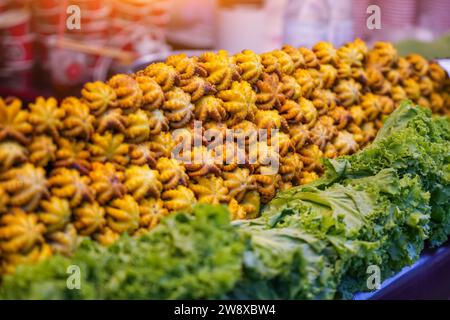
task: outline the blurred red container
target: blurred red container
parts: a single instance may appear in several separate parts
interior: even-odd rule
[[[30,34],[24,36],[10,37],[4,37],[0,39],[1,44],[0,45],[2,49],[2,60],[3,68],[15,69],[20,70],[24,70],[32,67],[34,60],[33,51],[34,35]]]
[[[59,7],[61,3],[61,0],[34,0],[33,6],[38,7],[44,9],[53,9],[51,8]]]
[[[76,5],[80,7],[82,11],[87,10],[98,10],[106,7],[109,5],[107,1],[101,0],[70,0],[68,5]]]
[[[22,36],[27,35],[30,31],[30,17],[31,17],[29,12],[25,10],[8,10],[0,14],[0,36]]]
[[[142,19],[146,17],[150,14],[151,8],[150,2],[132,2],[121,0],[115,0],[112,2],[113,8],[113,17],[116,18],[131,21],[137,21]]]
[[[1,13],[7,10],[9,2],[8,0],[0,0],[0,13]]]
[[[56,26],[58,25],[64,20],[66,16],[66,13],[63,6],[57,5],[57,6],[50,8],[46,8],[34,7],[33,12],[34,19],[36,24],[39,25],[52,25]]]

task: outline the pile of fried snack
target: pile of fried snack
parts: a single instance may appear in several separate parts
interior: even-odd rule
[[[118,74],[106,82],[87,83],[81,93],[81,98],[69,97],[59,103],[53,98],[40,98],[26,107],[15,98],[0,99],[0,273],[12,272],[17,264],[34,262],[55,253],[70,254],[76,247],[80,236],[89,236],[106,245],[113,243],[122,233],[139,234],[154,227],[162,217],[174,211],[187,210],[196,202],[228,205],[234,220],[258,216],[260,206],[273,198],[278,190],[310,182],[319,177],[322,171],[321,158],[350,154],[370,143],[387,117],[404,98],[430,108],[437,114],[448,114],[450,109],[449,77],[437,63],[428,61],[418,55],[399,57],[391,43],[378,42],[371,51],[358,39],[338,49],[326,42],[319,42],[311,49],[285,46],[281,49],[259,55],[247,49],[231,57],[226,51],[208,52],[199,57],[170,56],[165,63],[150,64],[146,69],[131,75]],[[202,121],[202,129],[227,130],[243,133],[258,129],[278,129],[279,172],[272,174],[263,174],[265,163],[241,164],[227,155],[225,163],[208,162],[187,164],[171,157],[171,151],[179,138],[190,143],[195,140],[193,120]],[[206,141],[201,137],[202,145],[193,147],[190,152],[208,153]],[[224,147],[224,155],[233,154],[229,149],[240,147],[235,143]],[[182,134],[175,140],[171,133],[178,129]]]

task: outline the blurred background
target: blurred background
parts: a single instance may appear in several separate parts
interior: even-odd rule
[[[0,96],[16,95],[25,100],[32,100],[39,95],[60,97],[77,94],[84,82],[95,80],[104,80],[112,74],[134,70],[153,61],[161,60],[174,51],[186,51],[193,55],[207,50],[224,49],[234,53],[246,48],[261,52],[279,48],[284,44],[309,47],[321,40],[332,42],[335,46],[339,46],[358,37],[370,43],[381,40],[394,42],[401,54],[417,52],[430,59],[450,57],[450,0],[180,0],[0,0]],[[381,15],[381,29],[370,30],[367,26],[367,19],[372,13],[366,11],[370,5],[378,5]],[[80,29],[68,28],[67,22],[73,22],[78,8],[80,15]]]

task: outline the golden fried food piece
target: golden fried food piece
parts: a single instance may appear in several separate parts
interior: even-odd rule
[[[177,160],[183,161],[185,167],[189,177],[195,177],[204,176],[210,174],[216,175],[220,174],[220,164],[216,160],[214,152],[216,150],[203,146],[195,146],[183,153],[182,158]]]
[[[161,87],[164,92],[168,92],[168,91],[173,89],[173,87],[179,84],[180,77],[177,71],[173,66],[163,63],[153,63],[146,67],[143,73],[147,76],[152,77]]]
[[[379,99],[380,99],[381,109],[381,113],[384,115],[388,115],[394,111],[395,107],[394,102],[390,97],[386,96],[380,96]]]
[[[299,104],[303,115],[302,122],[305,126],[309,128],[313,126],[314,126],[317,121],[318,117],[318,112],[314,105],[311,101],[307,99],[302,97],[301,99],[300,97]]]
[[[304,169],[307,171],[319,171],[319,172],[323,170],[321,159],[323,156],[323,154],[321,150],[318,145],[312,144],[305,147],[301,150],[300,151],[300,158],[304,165]]]
[[[70,221],[72,216],[72,212],[69,203],[66,199],[56,197],[52,197],[48,200],[41,201],[40,206],[41,210],[39,213],[39,217],[40,221],[46,225],[47,232],[52,232],[63,229]]]
[[[189,57],[185,54],[179,54],[173,55],[167,58],[166,63],[167,64],[175,68],[179,75],[179,78],[182,80],[191,78],[197,75],[204,77],[208,76],[207,75],[207,71],[203,68],[200,65],[197,57]]]
[[[298,153],[293,152],[289,152],[289,153],[282,157],[281,160],[279,172],[284,182],[292,182],[295,184],[299,184],[301,178],[301,174],[303,167],[303,163]]]
[[[124,173],[120,171],[116,170],[115,166],[111,163],[107,163],[103,164],[95,161],[92,165],[92,170],[89,175],[91,182],[91,188],[95,193],[96,199],[99,204],[105,204],[111,200],[115,198],[119,198],[123,197],[126,192],[126,189],[123,183],[125,178]]]
[[[45,226],[38,221],[38,217],[33,213],[27,213],[20,209],[16,208],[12,208],[9,213],[4,214],[0,219],[0,250],[7,253],[16,253],[21,252],[25,253],[31,250],[34,246],[43,242],[44,240],[43,235],[45,231]]]
[[[209,52],[204,53],[200,58],[200,65],[208,72],[207,81],[215,86],[218,91],[220,91],[229,89],[233,81],[240,80],[240,75],[241,71],[239,66],[235,65],[232,60],[229,56],[227,51],[223,50],[219,50],[217,53]]]
[[[28,155],[27,149],[18,143],[13,141],[6,141],[0,143],[0,172],[8,170],[14,166],[26,162],[28,159],[27,155]]]
[[[3,264],[0,269],[0,273],[5,274],[13,274],[15,271],[17,266],[22,265],[28,265],[35,264],[41,261],[48,259],[52,254],[52,250],[50,246],[44,243],[32,247],[32,249],[25,253],[24,252],[16,253],[5,253],[3,259]]]
[[[69,256],[75,252],[79,243],[79,239],[77,233],[77,231],[73,224],[68,224],[64,229],[48,234],[47,237],[49,239],[51,248],[53,253],[62,255]]]
[[[148,113],[148,123],[150,130],[150,135],[157,135],[161,133],[163,131],[168,131],[169,129],[169,121],[161,110],[157,109],[152,111]]]
[[[74,224],[80,235],[87,236],[91,235],[104,227],[106,223],[105,214],[105,209],[96,202],[89,203],[85,203],[80,207],[74,209],[75,220]]]
[[[229,203],[228,204],[228,209],[230,212],[231,218],[232,220],[243,219],[246,217],[246,212],[244,208],[235,200],[237,199],[231,198]]]
[[[42,97],[38,97],[35,102],[30,104],[29,107],[30,110],[29,119],[30,124],[33,125],[34,131],[39,134],[47,134],[51,135],[55,139],[59,137],[59,132],[63,127],[62,119],[64,118],[65,114],[65,110],[58,107],[57,99],[53,98],[46,99]]]
[[[219,166],[222,172],[228,171],[232,171],[237,168],[239,164],[245,164],[246,160],[245,145],[240,146],[238,143],[230,141],[221,144],[221,149],[216,154],[217,157],[222,160],[222,164]]]
[[[275,74],[269,74],[265,73],[262,75],[262,79],[257,81],[256,86],[258,89],[256,96],[256,104],[258,108],[262,110],[268,110],[280,107],[285,100],[284,96],[281,92],[281,84],[279,81],[279,77]]]
[[[245,213],[245,218],[247,219],[251,219],[255,218],[259,216],[260,210],[261,198],[259,193],[255,190],[256,191],[251,191],[246,193],[243,199],[239,204],[244,209]]]
[[[388,71],[385,78],[386,78],[386,80],[390,82],[393,86],[397,85],[403,80],[402,77],[401,73],[397,70],[396,69],[392,69]]]
[[[182,90],[191,95],[191,101],[195,102],[196,101],[205,96],[215,94],[217,91],[213,85],[209,83],[206,79],[198,76],[194,76],[194,77],[181,81],[180,86]]]
[[[304,58],[306,68],[316,68],[318,69],[320,67],[318,58],[317,57],[313,51],[305,47],[300,47],[299,50],[302,54]]]
[[[200,144],[205,144],[206,140],[203,135],[204,131],[204,127],[194,127],[193,123],[191,123],[186,126],[173,131],[172,130],[172,135],[173,141],[176,146],[180,146],[187,147],[192,146],[195,144],[199,145]]]
[[[141,166],[146,164],[153,168],[156,166],[156,157],[157,159],[155,152],[152,151],[149,142],[145,142],[145,143],[130,145],[129,149],[129,153],[130,161],[132,164]]]
[[[22,207],[25,211],[32,211],[37,208],[40,200],[48,196],[47,183],[45,176],[45,170],[42,168],[36,168],[31,164],[27,163],[22,166],[17,168],[13,168],[1,174],[0,175],[0,184],[3,188],[10,195],[9,204],[12,206]]]
[[[121,134],[113,134],[107,131],[104,135],[96,134],[92,137],[92,142],[88,147],[90,152],[92,161],[103,162],[107,161],[112,162],[119,168],[126,165],[129,161],[128,150],[129,152],[129,145],[126,143],[124,143],[124,136]]]
[[[348,155],[348,154],[356,152],[359,148],[358,144],[355,140],[352,134],[345,130],[341,130],[337,135],[333,142],[333,143],[337,150],[340,156],[341,155]]]
[[[421,55],[415,54],[410,54],[405,57],[406,59],[410,64],[414,73],[419,76],[424,76],[428,73],[429,69],[429,64],[427,60],[423,57]]]
[[[405,79],[403,83],[403,87],[409,99],[416,101],[420,98],[421,94],[420,87],[418,83],[413,79]]]
[[[313,80],[312,86],[316,89],[323,89],[324,87],[324,81],[322,73],[320,72],[320,68],[318,69],[308,69],[306,70],[310,75]]]
[[[337,99],[335,93],[330,90],[322,89],[314,89],[313,93],[312,94],[312,102],[314,106],[317,110],[319,115],[323,115],[327,113],[328,111],[333,109],[335,108],[337,103]]]
[[[335,92],[339,101],[342,106],[348,107],[354,104],[358,104],[360,99],[361,84],[352,79],[348,80],[344,80],[340,81],[338,85],[335,88]]]
[[[312,49],[321,64],[328,64],[335,65],[338,61],[338,55],[337,51],[330,42],[321,41],[314,45]]]
[[[430,94],[430,100],[431,110],[436,113],[440,113],[445,110],[444,109],[445,103],[444,98],[441,94],[434,92]]]
[[[399,102],[408,98],[407,94],[402,86],[398,85],[392,87],[391,94],[393,100],[398,103]]]
[[[404,57],[399,57],[396,64],[396,70],[398,70],[401,75],[402,80],[404,80],[412,76],[412,67],[409,61]]]
[[[278,75],[285,74],[289,75],[293,73],[295,69],[294,63],[289,54],[284,51],[280,50],[275,50],[271,52],[261,54],[262,63],[264,67],[264,71],[267,73],[277,73]]]
[[[291,126],[289,132],[291,142],[296,152],[300,152],[307,143],[310,143],[310,136],[308,128],[303,125],[297,125],[295,126]]]
[[[289,126],[285,118],[280,115],[277,111],[273,110],[258,110],[255,114],[254,122],[259,129],[264,129],[268,131],[267,134],[269,138],[271,135],[271,130],[277,130],[288,131]]]
[[[331,89],[335,83],[335,82],[337,78],[337,69],[335,68],[331,65],[321,65],[319,71],[322,82],[322,87],[325,89]],[[312,70],[316,70],[314,69],[309,69]]]
[[[422,96],[429,96],[433,91],[434,93],[434,85],[432,81],[429,77],[423,76],[421,76],[418,81]]]
[[[377,131],[378,131],[373,122],[368,122],[362,126],[362,131],[364,139],[364,143],[367,143],[371,141],[376,137]],[[359,137],[355,137],[355,134],[353,135],[356,141],[357,138]]]
[[[448,79],[448,76],[445,70],[436,62],[430,62],[429,65],[428,75],[439,89],[443,84],[446,79]]]
[[[81,91],[81,94],[87,106],[88,106],[92,115],[98,116],[104,113],[108,109],[117,107],[117,98],[116,93],[111,87],[104,83],[100,81],[90,82],[86,83]]]
[[[9,197],[5,190],[0,186],[0,214],[5,213],[8,209]]]
[[[324,157],[327,158],[332,159],[336,158],[339,154],[338,155],[338,151],[335,145],[331,142],[329,142],[325,147],[323,153]]]
[[[359,46],[355,44],[351,42],[341,47],[337,50],[337,55],[341,63],[344,63],[350,66],[350,67],[354,67],[359,68],[363,66],[364,58],[364,54],[363,50],[361,50]]]
[[[355,140],[359,145],[362,145],[366,143],[367,142],[363,132],[360,126],[354,123],[350,123],[348,127],[345,129],[349,132],[352,133]],[[373,122],[368,122],[371,123],[373,126]]]
[[[315,126],[311,128],[310,133],[310,139],[312,143],[318,146],[320,150],[324,150],[326,144],[334,138],[338,132],[337,128],[334,125],[334,121],[331,117],[327,116],[322,116],[315,125]]]
[[[188,182],[189,178],[185,172],[185,168],[181,162],[175,159],[170,159],[166,157],[162,157],[157,160],[156,168],[159,173],[158,179],[162,184],[164,190],[175,189],[178,185],[182,185],[186,186]]]
[[[196,102],[195,107],[195,119],[202,121],[206,121],[211,120],[220,122],[225,120],[227,113],[224,107],[223,101],[220,99],[213,96],[208,96],[202,98]]]
[[[57,148],[53,141],[50,137],[46,136],[35,136],[28,147],[29,153],[29,159],[31,163],[38,167],[44,167],[51,163],[55,162],[56,156]]]
[[[289,55],[293,63],[294,67],[295,70],[299,68],[304,68],[305,66],[305,59],[303,55],[300,51],[300,50],[292,46],[288,45],[284,45],[282,48],[283,51]]]
[[[242,79],[252,84],[256,83],[260,77],[264,69],[261,58],[259,55],[250,50],[243,50],[243,51],[233,56],[233,61],[242,71]]]
[[[135,79],[139,86],[142,92],[142,108],[148,111],[152,111],[161,107],[165,99],[163,90],[156,81],[152,78],[147,76],[139,75]]]
[[[94,130],[93,126],[95,119],[90,113],[89,107],[84,103],[77,98],[73,97],[70,97],[63,100],[60,108],[65,111],[65,115],[63,120],[63,124],[62,135],[68,138],[77,138],[85,140],[89,140]]]
[[[353,120],[351,111],[348,110],[340,106],[334,108],[329,112],[329,116],[334,119],[334,124],[338,130],[342,130],[343,129]]]
[[[228,188],[230,197],[235,198],[238,202],[242,201],[245,195],[248,191],[255,190],[256,186],[255,182],[251,180],[250,170],[246,168],[237,168],[230,172],[222,172],[222,176],[224,180],[224,186]]]
[[[279,155],[279,156],[283,157],[289,152],[294,150],[294,146],[290,138],[289,134],[287,134],[283,132],[277,132],[276,134],[272,135],[269,141],[270,145],[274,146],[276,151]]]
[[[390,95],[392,88],[392,86],[390,82],[384,79],[380,86],[372,89],[372,92],[379,95]]]
[[[129,109],[133,110],[141,107],[143,103],[143,93],[138,82],[131,77],[127,75],[123,74],[119,74],[114,76],[109,80],[107,84],[113,89],[117,97],[117,107],[124,109]]]
[[[311,74],[308,70],[302,69],[298,69],[294,74],[293,76],[301,87],[301,96],[304,98],[310,98],[312,93],[315,88],[314,80]]]
[[[109,228],[113,231],[120,234],[126,232],[131,233],[138,229],[139,225],[140,215],[140,211],[139,206],[135,199],[130,195],[125,195],[123,198],[115,199],[109,203],[109,204],[106,208],[106,214],[107,224]]]
[[[159,198],[163,187],[161,183],[158,179],[159,175],[158,171],[150,169],[147,165],[140,166],[132,165],[126,169],[125,174],[125,186],[128,192],[133,195],[133,197],[137,202],[145,198],[152,196],[156,198]]]
[[[179,185],[176,189],[167,190],[162,193],[162,198],[164,201],[164,205],[169,211],[190,210],[192,205],[196,203],[196,199],[193,191],[184,186]]]
[[[126,129],[128,125],[128,121],[127,117],[123,113],[123,109],[110,109],[105,112],[97,119],[95,124],[96,132],[102,134],[106,131],[112,131],[119,132],[125,134],[127,129]]]
[[[213,176],[211,177],[200,177],[195,179],[195,183],[190,182],[189,188],[193,191],[197,198],[199,203],[213,204],[228,203],[230,199],[228,192],[228,188],[224,186],[224,182],[222,178]]]
[[[299,99],[302,93],[302,89],[300,85],[293,76],[285,75],[284,74],[281,78],[281,84],[280,93],[287,99],[295,100]]]
[[[146,112],[142,110],[138,110],[128,115],[127,122],[128,126],[126,132],[126,136],[129,141],[136,143],[142,142],[148,140],[150,134],[150,130],[149,119]]]
[[[22,102],[15,98],[8,98],[4,99],[0,98],[0,141],[8,139],[12,139],[17,141],[23,144],[27,144],[29,140],[28,141],[27,135],[31,133],[33,129],[29,121],[29,113],[22,109]]]
[[[351,65],[348,64],[344,62],[339,62],[336,67],[337,73],[337,78],[340,79],[346,79],[354,77],[354,73],[356,69],[357,70],[356,68],[352,68]]]
[[[374,45],[373,50],[368,53],[367,59],[367,63],[369,66],[373,66],[378,69],[382,71],[387,71],[393,64],[394,66],[398,59],[398,53],[395,47],[391,43],[385,42],[376,42]]]
[[[98,233],[96,233],[94,237],[96,241],[98,241],[101,245],[106,246],[110,246],[116,242],[120,237],[120,233],[114,231],[110,228],[109,227],[105,227]]]
[[[85,201],[93,202],[95,197],[94,193],[90,186],[91,179],[87,176],[81,176],[79,172],[72,169],[61,168],[55,170],[49,180],[50,191],[55,197],[67,199],[69,202],[71,208],[75,208],[81,205]]]
[[[375,95],[371,93],[366,93],[362,98],[361,104],[361,108],[362,108],[365,114],[367,119],[370,121],[374,120],[382,111],[382,107],[380,99],[378,95]]]
[[[266,175],[264,174],[256,174],[251,177],[251,180],[255,182],[257,187],[257,190],[261,197],[261,203],[268,203],[275,195],[281,181],[281,178],[279,174]],[[244,201],[246,200],[244,196]]]
[[[56,160],[54,163],[54,167],[58,168],[63,167],[75,169],[85,174],[89,172],[91,166],[90,159],[90,155],[87,144],[82,141],[71,140],[60,138],[57,142],[58,148],[56,152]]]
[[[256,100],[256,96],[255,92],[251,88],[250,84],[244,81],[238,82],[233,82],[230,90],[225,90],[218,93],[218,97],[224,101],[224,107],[228,113],[231,117],[228,121],[228,125],[233,125],[245,119],[252,120],[257,109],[255,104]]]
[[[257,172],[263,174],[270,174],[275,171],[277,171],[279,167],[280,155],[278,148],[280,144],[278,137],[273,138],[272,145],[264,140],[259,141],[250,145],[248,153],[248,161],[247,166],[251,169],[252,173]]]
[[[361,106],[359,105],[355,105],[357,106],[353,106],[349,109],[351,116],[353,124],[354,123],[359,126],[363,123],[367,121],[367,117],[365,112]]]
[[[235,125],[231,128],[233,133],[236,140],[240,145],[242,148],[245,145],[243,144],[248,145],[252,143],[257,140],[258,134],[258,128],[254,122],[250,122],[250,121],[245,120]]]
[[[303,112],[299,104],[296,102],[292,100],[286,100],[284,104],[278,109],[280,115],[284,117],[288,122],[290,124],[298,124],[302,121],[303,117]]]
[[[318,179],[319,177],[319,175],[315,172],[313,171],[309,172],[307,171],[303,171],[301,175],[302,175],[300,182],[300,185],[302,185],[310,183]]]
[[[154,228],[169,212],[164,206],[164,202],[161,199],[149,198],[141,201],[139,206],[140,210],[140,224],[139,222],[141,228],[150,229]]]
[[[168,132],[162,132],[156,136],[152,136],[149,143],[150,149],[155,154],[156,158],[163,157],[170,157],[171,155],[172,148],[175,146],[173,136],[172,138],[172,133]]]
[[[180,128],[186,125],[193,117],[194,106],[191,102],[190,94],[185,93],[182,89],[176,88],[166,93],[166,100],[163,106],[165,116],[169,121],[171,127],[176,128]]]

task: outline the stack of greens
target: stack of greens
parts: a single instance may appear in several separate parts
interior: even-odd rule
[[[4,276],[0,291],[0,298],[91,298],[104,299],[127,298],[160,299],[253,298],[314,299],[349,298],[357,291],[366,289],[367,266],[378,265],[384,279],[419,258],[427,238],[434,247],[445,241],[450,233],[450,122],[448,118],[432,118],[429,111],[405,103],[391,115],[373,143],[358,154],[333,160],[325,160],[326,174],[316,182],[279,193],[266,207],[258,219],[230,223],[227,210],[221,207],[197,206],[193,215],[181,213],[167,217],[154,231],[139,238],[124,237],[111,247],[105,248],[89,241],[84,242],[73,258],[55,257],[34,266],[21,266],[14,275]],[[81,290],[69,290],[66,284],[68,265],[77,265],[81,271]]]

